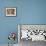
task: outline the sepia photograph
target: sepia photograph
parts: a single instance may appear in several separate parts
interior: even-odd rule
[[[6,16],[16,16],[16,8],[6,8]]]

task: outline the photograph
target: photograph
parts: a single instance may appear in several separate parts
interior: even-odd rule
[[[25,24],[26,25],[22,24],[24,25],[19,25],[20,31],[19,29],[20,33],[20,40],[25,40],[38,41],[46,41],[46,25],[35,25],[27,24],[29,25]],[[18,33],[19,33],[19,32],[18,31]]]
[[[6,8],[6,16],[16,16],[16,8]]]

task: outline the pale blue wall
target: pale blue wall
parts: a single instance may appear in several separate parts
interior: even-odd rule
[[[9,33],[12,32],[16,32],[17,35],[18,29],[17,31],[17,26],[20,22],[21,14],[21,6],[20,5],[21,1],[15,0],[0,0],[0,43],[8,43],[8,39],[7,38]],[[5,12],[4,12],[6,7],[16,7],[17,9],[17,16],[15,17],[7,17],[5,16]],[[17,43],[17,40],[16,41]]]
[[[0,0],[0,43],[8,43],[8,41],[7,37],[10,31],[11,32],[17,32],[18,31],[17,28],[17,24],[46,24],[46,0]],[[17,16],[15,17],[6,17],[4,13],[4,9],[7,7],[16,7],[17,9]],[[16,40],[16,42],[17,42],[17,41]]]
[[[21,20],[21,24],[46,24],[46,0],[25,0],[24,2],[23,0],[22,11],[22,15]]]

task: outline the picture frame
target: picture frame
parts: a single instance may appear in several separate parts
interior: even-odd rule
[[[18,42],[22,42],[20,41],[25,40],[38,41],[46,41],[46,24],[18,24]],[[28,29],[28,33],[27,31]],[[25,31],[26,31],[26,32],[25,33]],[[26,37],[25,38],[25,36],[26,36]]]
[[[6,16],[16,16],[16,8],[6,8]]]

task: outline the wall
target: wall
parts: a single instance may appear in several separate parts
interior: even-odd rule
[[[22,15],[21,20],[21,24],[46,24],[46,0],[24,0],[26,1],[23,0],[23,4],[22,7],[23,5],[22,10]]]
[[[8,39],[8,34],[11,32],[16,32],[16,36],[18,34],[17,31],[18,33],[17,26],[19,24],[20,24],[21,13],[21,9],[20,4],[21,2],[17,0],[0,0],[0,44],[7,44],[9,42]],[[17,16],[15,17],[6,17],[5,15],[5,11],[4,13],[6,7],[7,8],[8,7],[16,7],[17,9]],[[15,42],[18,43],[17,39],[19,38],[17,38]]]
[[[8,42],[7,35],[8,37],[9,32],[18,32],[17,28],[17,24],[46,24],[46,0],[0,0],[0,44],[7,44]],[[15,17],[7,17],[5,16],[4,11],[6,7],[16,7],[17,9],[17,16]],[[17,39],[16,42],[17,44]]]

